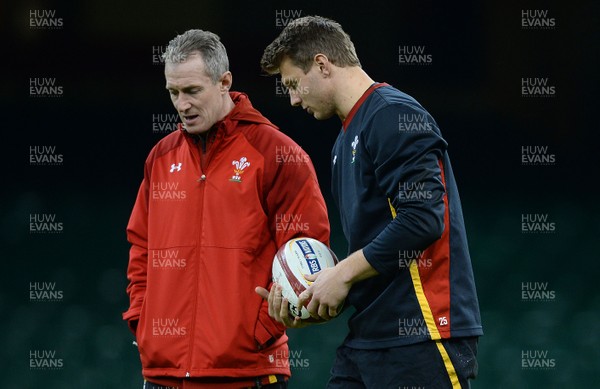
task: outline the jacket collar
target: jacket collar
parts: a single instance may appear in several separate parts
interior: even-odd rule
[[[221,120],[215,123],[209,131],[209,136],[228,136],[240,131],[240,123],[253,124],[266,124],[275,127],[272,123],[253,107],[248,97],[245,93],[232,91],[229,93],[234,103],[234,108]],[[183,131],[188,137],[194,137],[186,132],[182,123],[178,123],[178,128]]]

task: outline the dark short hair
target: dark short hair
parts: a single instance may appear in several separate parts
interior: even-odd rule
[[[277,74],[284,58],[288,56],[294,65],[299,67],[306,73],[310,70],[315,55],[320,53],[326,55],[330,62],[338,67],[357,66],[361,65],[350,37],[342,28],[340,24],[330,19],[319,16],[307,16],[291,21],[274,41],[268,45],[264,51],[261,61],[261,68],[269,74]]]

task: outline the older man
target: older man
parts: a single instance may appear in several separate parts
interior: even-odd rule
[[[126,231],[131,247],[128,271],[130,308],[122,315],[137,338],[146,388],[165,386],[185,388],[236,388],[259,387],[284,388],[290,375],[285,328],[268,315],[268,304],[252,291],[255,285],[270,288],[271,266],[276,250],[288,240],[297,236],[309,236],[328,243],[329,227],[326,209],[312,163],[303,150],[254,108],[245,94],[231,91],[232,77],[225,48],[215,33],[199,30],[190,30],[172,40],[164,53],[166,88],[182,122],[180,130],[166,136],[152,149],[145,163],[144,178]],[[302,219],[302,229],[291,228],[281,220]]]

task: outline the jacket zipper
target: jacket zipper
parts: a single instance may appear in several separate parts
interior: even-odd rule
[[[200,176],[196,181],[201,185],[200,189],[199,212],[200,228],[197,247],[198,251],[198,256],[201,256],[201,247],[203,228],[202,218],[203,218],[204,205],[205,183],[207,177],[206,173],[212,154],[214,154],[215,149],[216,137],[213,142],[209,142],[209,137],[206,141],[200,140],[202,143],[195,148],[199,155],[199,162]],[[194,333],[196,320],[199,282],[199,265],[196,265],[196,271],[194,297],[194,306],[192,320],[192,332],[190,333],[189,352],[188,362],[185,377],[190,378],[191,363],[194,349]],[[208,146],[207,143],[211,143]]]

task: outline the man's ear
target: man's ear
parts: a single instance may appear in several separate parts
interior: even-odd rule
[[[329,76],[331,72],[331,68],[332,64],[331,63],[325,54],[319,53],[314,56],[314,62],[322,76],[325,77],[329,77]]]
[[[228,93],[231,88],[232,84],[232,74],[230,71],[226,71],[221,77],[220,81],[220,89],[221,93]]]

